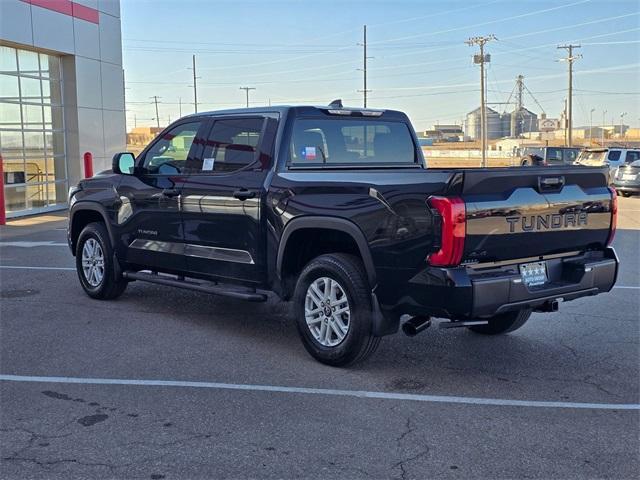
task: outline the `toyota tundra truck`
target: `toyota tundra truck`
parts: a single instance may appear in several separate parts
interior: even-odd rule
[[[139,155],[116,153],[111,169],[84,180],[70,190],[68,242],[75,259],[80,284],[88,296],[102,301],[122,295],[130,281],[148,282],[256,302],[266,301],[272,294],[287,302],[305,348],[317,361],[336,366],[347,365],[372,355],[383,336],[402,331],[413,336],[440,318],[439,327],[465,327],[479,334],[496,335],[514,331],[528,320],[532,312],[555,312],[563,302],[611,291],[616,280],[619,262],[611,245],[616,225],[616,192],[607,185],[607,167],[574,168],[565,166],[464,169],[427,168],[415,133],[407,116],[399,111],[347,108],[337,101],[328,106],[280,106],[199,113],[179,119],[164,130]]]

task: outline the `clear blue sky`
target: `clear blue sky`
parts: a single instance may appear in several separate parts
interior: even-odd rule
[[[488,73],[488,102],[506,102],[520,73],[539,104],[526,94],[524,106],[539,114],[542,106],[549,117],[559,117],[567,87],[567,64],[556,60],[567,54],[555,45],[570,42],[582,44],[575,66],[574,125],[589,125],[590,110],[594,108],[593,125],[602,124],[603,109],[608,111],[606,123],[619,122],[621,113],[626,111],[625,124],[640,125],[640,2],[636,0],[571,0],[543,1],[483,0],[473,1],[365,0],[338,1],[248,0],[122,0],[122,26],[128,126],[132,127],[135,113],[138,126],[155,124],[151,95],[159,95],[161,125],[178,118],[179,98],[183,99],[182,115],[193,112],[191,56],[197,54],[199,110],[203,111],[244,106],[245,94],[239,86],[256,87],[250,94],[251,105],[294,103],[324,104],[341,97],[347,105],[362,106],[362,71],[362,26],[367,23],[369,50],[369,107],[401,109],[409,114],[417,130],[429,128],[435,123],[459,123],[465,114],[479,105],[479,68],[472,64],[472,54],[478,49],[464,44],[468,36],[494,34],[499,38],[486,47],[492,58]],[[502,112],[504,104],[493,107]]]

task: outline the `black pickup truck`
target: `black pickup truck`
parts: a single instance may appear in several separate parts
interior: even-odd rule
[[[607,168],[529,167],[478,169],[427,169],[413,129],[406,115],[398,111],[344,108],[338,101],[327,107],[297,106],[269,107],[200,113],[182,118],[168,127],[136,158],[128,152],[114,156],[112,171],[103,172],[71,188],[68,239],[82,287],[91,298],[111,299],[121,295],[130,281],[139,280],[253,301],[266,301],[269,291],[292,304],[292,313],[305,348],[320,362],[342,366],[364,358],[376,350],[381,337],[402,329],[411,336],[429,326],[432,317],[442,318],[441,327],[466,327],[480,334],[503,334],[522,326],[533,311],[553,312],[561,302],[609,291],[616,281],[618,261],[611,245],[616,223],[616,194],[607,185]]]

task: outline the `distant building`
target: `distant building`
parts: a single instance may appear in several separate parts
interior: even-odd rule
[[[517,138],[526,133],[538,131],[538,118],[536,114],[523,107],[513,111],[514,112],[500,114],[487,106],[487,135],[488,139],[497,139],[506,137]],[[478,108],[467,114],[465,125],[465,133],[467,138],[471,140],[480,140],[481,109]]]
[[[467,138],[474,141],[481,139],[481,108],[478,108],[468,113],[465,120],[465,126],[464,130],[466,139]],[[502,120],[500,114],[489,107],[486,107],[487,127],[487,137],[489,140],[503,137],[503,131]]]
[[[517,138],[524,133],[530,132],[534,132],[538,130],[538,115],[523,107],[510,113],[503,114],[509,121],[509,128],[507,134],[506,128],[503,132],[504,136],[509,136],[513,138]]]
[[[132,145],[145,146],[153,140],[163,129],[163,127],[136,127],[127,133],[127,145]]]
[[[462,140],[464,136],[464,133],[461,125],[453,124],[439,124],[433,126],[433,129],[424,131],[419,133],[419,137],[426,139],[430,139],[436,142],[457,142]]]

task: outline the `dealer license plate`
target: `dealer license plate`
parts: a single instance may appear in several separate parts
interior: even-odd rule
[[[546,262],[534,262],[520,265],[520,271],[523,282],[526,286],[537,286],[545,284],[548,281],[546,267]]]

